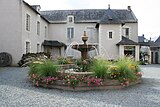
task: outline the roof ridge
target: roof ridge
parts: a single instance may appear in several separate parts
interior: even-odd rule
[[[106,9],[68,9],[64,10],[44,10],[40,12],[44,12],[49,11],[47,12],[54,11],[77,11],[84,10],[82,11],[87,10],[108,10]]]

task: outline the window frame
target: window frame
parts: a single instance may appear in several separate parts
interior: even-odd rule
[[[110,39],[110,40],[114,38],[114,30],[108,30],[107,33],[107,38]]]
[[[108,37],[109,39],[113,39],[113,32],[111,31],[108,32]]]
[[[125,38],[130,38],[130,28],[129,27],[126,27],[122,28],[122,36],[127,37]]]
[[[129,32],[130,32],[129,28],[125,28],[125,35],[128,39],[129,37]]]
[[[40,51],[40,45],[41,44],[37,43],[37,53],[41,52]]]
[[[46,38],[48,33],[47,32],[47,26],[45,26],[45,36]]]
[[[73,22],[73,17],[69,16],[68,19],[69,22]]]
[[[26,50],[25,51],[26,53],[30,53],[31,47],[30,48],[31,45],[29,41],[24,42],[26,43],[25,46],[26,44],[25,48]]]
[[[40,21],[37,21],[37,35],[40,35]]]
[[[74,27],[68,27],[67,30],[67,39],[73,39],[74,37],[74,32],[75,34]]]
[[[30,22],[31,18],[29,14],[26,14],[26,30],[29,31],[30,31]]]

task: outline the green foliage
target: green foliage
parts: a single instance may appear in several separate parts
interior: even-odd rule
[[[139,64],[142,65],[146,65],[145,62],[146,61],[140,61]]]
[[[91,58],[89,59],[87,59],[82,61],[82,59],[76,59],[74,62],[76,66],[75,70],[76,68],[77,70],[75,71],[80,72],[85,72],[89,71],[91,66],[93,63],[95,59]],[[80,71],[77,71],[78,70]]]
[[[107,77],[108,72],[108,68],[111,63],[109,61],[102,59],[98,59],[94,61],[90,68],[90,69],[93,73],[94,76],[98,78],[102,78],[103,79]]]
[[[37,64],[33,63],[31,64],[30,67],[29,75],[35,74],[39,76],[40,77],[49,77],[47,76],[56,77],[57,75],[57,70],[58,70],[61,68],[58,66],[53,62],[49,60],[48,60],[40,64],[35,63]]]
[[[78,60],[77,63],[77,68],[74,69],[77,69],[79,71],[91,71],[94,73],[86,76],[82,76],[77,74],[66,74],[62,71],[63,72],[56,72],[61,69],[60,68],[57,64],[52,61],[49,60],[45,61],[36,61],[29,65],[30,68],[29,75],[35,85],[36,83],[37,87],[39,83],[41,83],[45,82],[47,85],[52,83],[57,80],[61,80],[65,81],[64,83],[74,88],[75,87],[79,84],[82,83],[87,83],[89,87],[91,84],[100,85],[103,79],[110,79],[119,80],[122,86],[123,85],[124,86],[130,84],[128,83],[134,81],[143,75],[142,74],[140,71],[139,64],[139,63],[130,58],[126,57],[118,59],[116,62],[112,62],[102,59],[98,59],[82,60],[84,61]]]
[[[68,57],[67,58],[63,57],[61,57],[57,58],[58,65],[59,64],[72,64],[73,62],[72,58]]]
[[[118,68],[119,73],[120,71],[120,75],[119,79],[128,79],[132,80],[136,79],[136,77],[135,73],[138,72],[139,69],[138,64],[137,62],[130,58],[126,57],[119,59],[115,64]]]
[[[108,78],[111,79],[119,79],[117,78],[121,77],[121,72],[119,71],[117,66],[113,65],[112,65],[107,69],[109,70],[108,74]]]

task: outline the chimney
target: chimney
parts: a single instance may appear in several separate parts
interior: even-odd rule
[[[150,36],[150,42],[152,40]]]
[[[141,35],[144,37],[144,34]]]
[[[108,9],[110,9],[110,4],[108,4]]]
[[[131,6],[128,6],[128,11],[131,11]]]

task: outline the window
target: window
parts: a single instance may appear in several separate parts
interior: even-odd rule
[[[73,22],[73,18],[71,17],[69,17],[69,22]]]
[[[91,43],[96,43],[95,32],[95,31],[94,27],[87,27],[87,36],[89,37],[88,42]]]
[[[70,39],[74,38],[74,28],[67,28],[67,38]]]
[[[125,30],[125,34],[128,39],[129,37],[129,28],[126,28]]]
[[[69,15],[68,17],[67,15],[67,21],[70,23],[74,22],[74,16],[73,15]]]
[[[40,35],[40,23],[41,22],[37,21],[37,35]]]
[[[26,42],[26,53],[30,53],[30,42]]]
[[[129,56],[135,58],[135,46],[124,46],[124,54],[125,56]]]
[[[113,36],[112,32],[107,33],[109,34],[109,38],[112,39],[113,37]]]
[[[30,15],[26,14],[26,30],[29,31],[30,31]]]
[[[45,26],[45,37],[47,37],[47,26]]]
[[[122,34],[123,32],[122,36],[124,36],[128,38],[129,38],[129,31],[130,33],[129,28],[123,28],[122,31],[123,31]]]
[[[94,28],[91,27],[87,27],[87,35],[92,38],[94,35]]]
[[[44,47],[41,43],[41,52],[44,52]]]
[[[37,44],[37,53],[40,52],[40,44]]]

